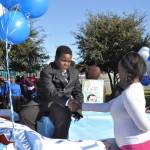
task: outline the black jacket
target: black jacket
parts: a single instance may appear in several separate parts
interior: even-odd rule
[[[70,66],[70,69],[69,67],[68,72],[69,82],[67,83],[64,77],[63,77],[60,69],[58,69],[54,62],[52,62],[41,71],[40,77],[39,81],[37,85],[38,99],[39,104],[45,109],[48,108],[48,107],[51,103],[52,102],[56,103],[62,106],[64,108],[67,101],[71,96],[82,104],[83,100],[83,97],[81,85],[79,81],[78,72],[74,67]],[[45,107],[45,108],[43,107],[44,105]]]

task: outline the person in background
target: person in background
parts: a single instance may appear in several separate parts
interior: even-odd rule
[[[108,112],[110,111],[114,121],[114,134],[116,141],[117,144],[120,149],[121,150],[149,150],[150,144],[150,122],[146,115],[145,110],[145,103],[146,103],[144,94],[144,90],[142,85],[140,81],[141,81],[142,78],[146,71],[146,65],[143,59],[138,53],[134,52],[128,52],[120,61],[118,67],[119,74],[120,80],[125,86],[126,87],[120,95],[112,100],[110,102],[101,104],[93,105],[89,107],[89,104],[85,104],[83,105],[83,109],[90,111],[95,111]]]
[[[36,82],[31,81],[30,78],[26,78],[25,81],[25,85],[27,89],[26,90],[25,98],[28,100],[29,103],[32,99],[32,95],[36,93],[37,92],[36,89]]]
[[[26,91],[27,87],[26,86],[24,90],[25,80],[23,75],[23,79],[22,77],[17,75],[16,78],[15,82],[20,85],[22,95],[26,96],[24,95],[26,95]]]
[[[100,79],[101,71],[100,67],[95,64],[97,63],[90,63],[88,66],[86,71],[85,74],[86,79],[96,79],[94,80]]]
[[[5,108],[5,104],[4,93],[4,85],[5,83],[3,78],[0,74],[0,107],[1,109]]]
[[[11,92],[12,102],[14,107],[14,111],[18,112],[19,110],[18,111],[18,107],[21,103],[21,94],[22,96],[20,85],[15,82],[15,78],[11,76],[10,79],[10,88]],[[7,90],[9,96],[9,91],[7,88]]]
[[[85,78],[87,79],[94,80],[98,80],[102,79],[101,76],[102,72],[99,66],[94,62],[93,62],[89,64],[86,70],[85,74]],[[103,99],[105,102],[106,93],[106,89],[104,84],[104,88]]]
[[[7,104],[5,104],[6,106],[4,107],[9,108],[10,106],[9,107],[10,103],[10,99],[9,95],[10,93],[9,89],[12,91],[11,92],[11,96],[14,109],[14,111],[18,112],[18,105],[20,105],[21,101],[21,94],[22,96],[21,91],[20,85],[15,82],[15,78],[12,76],[10,76],[10,89],[9,86],[9,85],[8,81],[5,81],[2,87],[4,101],[6,102],[3,102]]]
[[[35,104],[39,103],[39,108],[34,106],[34,110],[33,107],[27,107],[21,112],[21,116],[22,122],[33,129],[35,129],[36,122],[36,118],[38,120],[44,115],[50,116],[49,117],[53,123],[55,128],[52,138],[66,139],[68,137],[68,133],[71,121],[71,116],[75,117],[75,119],[80,119],[82,116],[79,111],[80,110],[82,109],[82,105],[83,97],[81,85],[80,86],[78,71],[77,71],[72,63],[72,53],[71,49],[67,46],[62,45],[57,48],[55,57],[55,61],[44,67],[40,74],[40,76],[39,80],[37,84],[37,91],[38,99],[37,103],[33,103]]]

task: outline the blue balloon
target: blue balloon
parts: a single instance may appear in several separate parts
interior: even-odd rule
[[[30,33],[30,24],[29,22],[23,14],[17,11],[10,11],[6,13],[0,18],[0,37],[4,42],[8,41],[8,43],[13,44],[19,44],[25,41],[28,37]]]
[[[147,60],[149,63],[150,61],[150,55]]]
[[[8,9],[10,9],[19,2],[17,1],[19,0],[1,0],[0,3],[5,7]]]
[[[49,0],[19,0],[20,7],[20,11],[24,14],[26,15],[24,16],[28,16],[32,18],[36,18],[39,17],[45,13],[48,9]]]
[[[146,75],[145,77],[144,75],[141,81],[142,85],[147,86],[150,84],[150,77]]]

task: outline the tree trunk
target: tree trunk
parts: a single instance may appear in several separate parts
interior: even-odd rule
[[[110,81],[111,91],[113,91],[113,81],[111,75],[111,73],[109,72],[107,72],[108,76]]]
[[[112,92],[110,98],[111,99],[114,97],[115,93],[114,94],[116,86],[117,82],[117,73],[114,72],[113,75],[113,77],[112,77],[110,72],[107,72],[110,82],[111,90]]]

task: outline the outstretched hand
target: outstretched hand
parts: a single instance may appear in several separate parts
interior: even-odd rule
[[[83,119],[83,116],[81,112],[80,113],[78,112],[74,112],[72,115],[73,118],[74,116],[75,120],[76,121],[77,121],[81,119],[82,117]]]
[[[72,100],[69,100],[68,104],[68,108],[69,108],[71,112],[77,112],[77,110],[81,109],[81,103],[74,99],[70,99]]]

